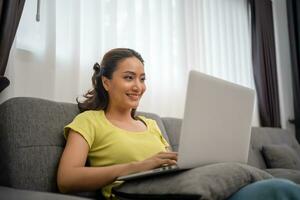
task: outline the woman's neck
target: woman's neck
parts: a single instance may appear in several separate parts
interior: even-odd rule
[[[108,107],[105,112],[105,114],[107,118],[107,119],[119,121],[124,121],[122,122],[128,121],[132,121],[133,119],[131,115],[131,109],[120,109],[109,107]]]

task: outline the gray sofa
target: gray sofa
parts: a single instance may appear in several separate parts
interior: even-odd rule
[[[75,115],[79,113],[77,105],[69,103],[62,103],[42,99],[25,97],[17,97],[6,101],[0,105],[0,150],[1,154],[0,163],[0,197],[7,199],[34,199],[83,199],[84,197],[95,198],[101,197],[97,192],[85,193],[70,195],[65,195],[59,194],[56,183],[56,172],[60,156],[63,150],[65,143],[63,136],[63,127],[73,119]],[[267,165],[261,151],[262,147],[268,144],[286,144],[300,155],[300,149],[299,145],[292,134],[285,130],[272,128],[252,128],[251,145],[249,155],[249,165],[265,170],[276,177],[288,178],[300,184],[300,172],[295,169],[267,169]],[[142,113],[156,120],[165,137],[169,142],[175,152],[178,147],[179,134],[182,120],[173,118],[161,118],[154,114]]]

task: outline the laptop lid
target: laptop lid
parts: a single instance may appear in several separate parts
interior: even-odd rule
[[[178,152],[178,168],[170,167],[165,167],[119,177],[117,180],[128,180],[155,175],[171,172],[182,169],[187,169],[218,162],[237,162],[246,163],[248,159],[248,153],[250,141],[250,135],[254,101],[254,90],[220,79],[195,71],[190,71],[186,97],[184,117],[182,123],[181,133]]]
[[[178,166],[181,168],[191,168],[207,164],[219,162],[237,162],[246,163],[248,159],[248,153],[250,141],[251,126],[254,104],[255,91],[252,89],[245,87],[217,78],[193,70],[190,71],[186,97],[184,116],[182,123],[178,154]]]

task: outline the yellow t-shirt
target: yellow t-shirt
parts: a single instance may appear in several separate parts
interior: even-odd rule
[[[121,129],[113,125],[106,117],[104,111],[100,110],[101,111],[89,110],[91,111],[86,111],[77,115],[71,123],[65,126],[64,133],[66,139],[70,129],[72,129],[80,134],[85,139],[89,146],[88,160],[91,166],[107,166],[143,160],[150,157],[155,154],[166,149],[169,145],[163,137],[155,121],[141,116],[137,117],[146,124],[148,130],[141,132],[133,132]],[[110,184],[102,189],[103,194],[107,199],[111,194],[111,187],[117,183]]]

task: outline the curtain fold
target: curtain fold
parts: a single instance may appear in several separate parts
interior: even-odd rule
[[[295,124],[296,137],[299,143],[300,141],[300,12],[299,14],[300,6],[300,1],[298,0],[287,0],[288,25],[289,29],[290,47],[291,52],[292,74],[293,91],[294,109],[294,115],[295,119],[290,121]]]
[[[0,3],[0,92],[9,85],[9,80],[4,76],[9,56],[10,51],[17,29],[22,13],[23,8],[24,6],[25,0],[1,0]]]
[[[258,103],[260,120],[261,126],[268,127],[281,127],[280,116],[279,98],[278,89],[278,85],[276,63],[275,47],[274,30],[273,21],[272,0],[249,0],[251,11],[251,20],[252,42],[252,50],[253,70],[254,78],[257,94]]]

